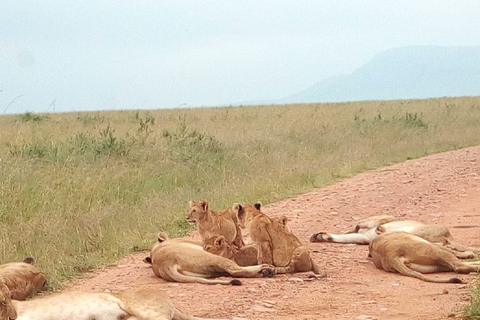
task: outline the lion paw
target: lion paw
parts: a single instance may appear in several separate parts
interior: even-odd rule
[[[329,234],[325,232],[320,232],[313,234],[310,238],[310,242],[330,242],[332,241],[332,237]]]
[[[270,267],[266,267],[261,270],[261,273],[263,277],[272,277],[276,274],[275,269],[276,268]]]

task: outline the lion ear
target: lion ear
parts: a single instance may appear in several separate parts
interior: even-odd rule
[[[189,202],[189,206],[191,209],[194,205],[195,207],[196,202],[195,204],[195,201],[191,200]]]
[[[22,261],[25,263],[32,264],[32,266],[35,262],[34,258],[32,257],[27,257]]]
[[[166,232],[159,232],[157,235],[158,242],[161,243],[165,241],[169,240],[169,238]]]
[[[254,205],[254,206],[257,210],[261,210],[260,209],[262,205],[261,202],[256,202]]]
[[[225,237],[223,236],[218,236],[215,240],[214,242],[215,246],[220,247],[222,246],[225,240]]]
[[[288,221],[289,221],[288,217],[286,216],[281,216],[279,217],[279,221],[282,225],[286,226]]]
[[[243,217],[244,213],[245,213],[242,206],[240,204],[236,203],[232,206],[232,209],[237,217],[238,218],[239,218]]]
[[[202,200],[199,202],[199,206],[205,211],[208,211],[208,207],[209,205],[207,200]]]

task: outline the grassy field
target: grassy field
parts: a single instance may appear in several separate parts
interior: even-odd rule
[[[185,219],[190,199],[208,199],[214,209],[220,209],[236,202],[253,202],[259,200],[266,204],[344,179],[363,171],[438,152],[480,144],[480,97],[387,101],[332,104],[315,104],[164,110],[5,115],[0,117],[0,261],[22,260],[27,255],[34,256],[47,274],[53,288],[61,286],[64,281],[90,268],[111,263],[121,256],[150,246],[159,230],[164,230],[173,236],[181,235],[190,228]]]

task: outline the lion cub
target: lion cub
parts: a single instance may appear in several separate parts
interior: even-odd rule
[[[246,245],[240,248],[238,248],[234,245],[229,244],[223,236],[215,236],[207,239],[203,244],[203,249],[208,252],[215,254],[234,261],[240,266],[251,266],[258,265],[258,246],[255,244]]]
[[[25,300],[32,297],[42,290],[46,283],[45,275],[34,264],[34,258],[28,257],[22,262],[11,262],[0,265],[0,281],[4,283],[9,289],[13,300]]]
[[[200,201],[190,201],[189,203],[190,209],[187,218],[188,222],[193,223],[197,223],[202,242],[211,237],[218,236],[223,236],[229,244],[233,244],[239,248],[245,245],[241,231],[238,225],[236,214],[230,210],[231,208],[224,209],[217,213],[209,209],[209,203],[205,200]]]
[[[258,265],[258,246],[255,244],[251,244],[238,248],[234,245],[229,245],[223,236],[215,236],[207,239],[203,244],[203,249],[208,252],[230,259],[234,261],[241,266],[249,266]],[[288,218],[285,216],[280,216],[271,219],[274,221],[282,225],[290,232],[291,232],[290,228],[287,226]]]
[[[237,215],[238,220],[240,227],[248,229],[252,240],[258,247],[258,263],[264,263],[274,265],[277,273],[289,273],[313,271],[317,275],[324,278],[327,274],[319,268],[309,255],[309,251],[289,229],[285,219],[274,220],[269,217],[260,211],[261,204],[257,203],[253,206],[248,204],[243,206],[239,204],[234,204],[232,208]]]

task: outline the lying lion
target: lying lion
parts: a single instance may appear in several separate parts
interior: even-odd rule
[[[379,235],[372,240],[369,245],[370,255],[375,265],[378,269],[382,269],[388,272],[398,272],[404,275],[414,277],[424,281],[442,283],[461,283],[462,281],[457,278],[433,278],[425,276],[423,273],[445,272],[452,271],[459,273],[479,272],[480,268],[480,261],[472,262],[465,262],[459,259],[453,254],[451,250],[440,245],[428,241],[416,235],[405,232],[387,232]]]
[[[240,266],[249,266],[258,265],[258,246],[255,244],[246,245],[240,248],[229,244],[223,236],[216,236],[207,239],[203,244],[203,249],[208,252],[234,261]]]
[[[46,285],[46,280],[44,275],[37,267],[33,265],[35,259],[28,257],[22,262],[13,262],[0,265],[0,281],[4,283],[9,289],[11,293],[12,299],[19,300],[23,300],[32,297]]]
[[[104,293],[71,292],[55,294],[27,301],[10,300],[11,293],[5,284],[0,283],[0,320],[49,320],[53,319],[60,320],[125,320],[129,319],[146,320],[214,320],[216,319],[194,317],[184,313],[175,308],[172,302],[166,293],[160,290],[151,288],[145,289],[128,290],[117,294]]]
[[[191,240],[187,240],[183,238],[169,240],[165,233],[160,233],[158,237],[159,241],[152,247],[150,255],[145,261],[152,264],[152,268],[155,275],[168,281],[185,282],[196,282],[206,284],[242,285],[238,279],[225,280],[221,279],[209,279],[222,276],[243,277],[272,277],[275,273],[275,267],[266,264],[244,267],[240,266],[233,261],[229,259],[204,251],[202,247],[196,244]]]
[[[315,233],[310,238],[310,242],[326,242],[341,243],[364,244],[368,244],[379,234],[385,232],[404,231],[419,236],[433,243],[448,247],[456,251],[456,255],[460,258],[469,258],[473,257],[473,252],[478,253],[480,252],[479,248],[468,247],[460,244],[453,239],[447,227],[441,225],[427,224],[412,220],[399,220],[392,216],[384,215],[375,216],[359,221],[353,230],[345,234],[332,234],[324,232]]]
[[[224,209],[217,213],[209,209],[209,204],[205,199],[200,201],[190,201],[189,203],[190,209],[187,218],[188,222],[193,223],[197,223],[200,236],[201,236],[202,241],[214,236],[224,236],[229,244],[233,244],[240,248],[244,245],[242,234],[237,222],[237,218],[230,208]]]
[[[277,273],[289,273],[313,271],[317,275],[321,277],[325,277],[326,273],[322,271],[310,257],[308,248],[301,243],[297,237],[293,234],[282,220],[277,221],[272,219],[260,211],[261,205],[257,203],[253,206],[248,204],[243,206],[239,204],[233,204],[233,210],[237,214],[239,225],[243,228],[248,228],[252,240],[258,247],[258,263],[274,264]]]

